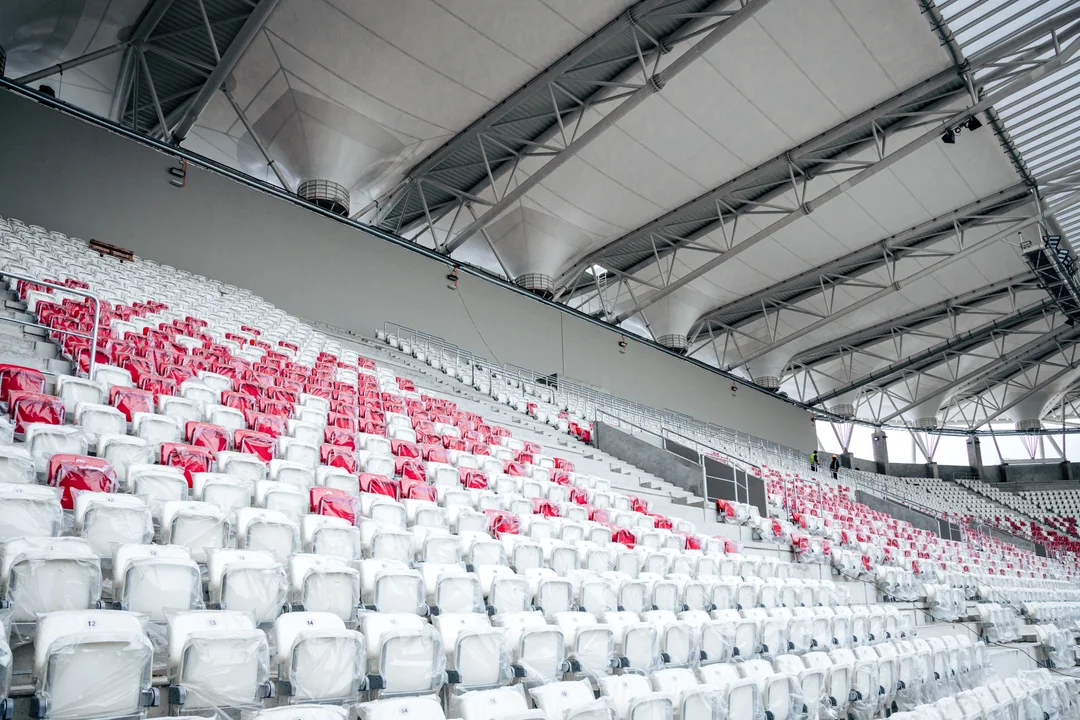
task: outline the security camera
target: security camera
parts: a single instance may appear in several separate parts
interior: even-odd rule
[[[625,337],[621,337],[619,341],[618,340],[618,345],[620,349],[620,354],[625,354],[628,343]]]
[[[734,382],[731,386],[731,391],[733,395],[737,393],[738,387]]]
[[[456,290],[458,286],[458,277],[457,268],[455,267],[447,274],[446,278],[448,282],[447,286],[449,289]]]

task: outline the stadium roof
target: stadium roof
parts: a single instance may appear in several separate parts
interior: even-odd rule
[[[999,418],[1028,422],[1061,413],[1077,396],[1080,293],[1070,239],[1080,228],[1080,150],[1075,140],[1080,119],[1080,0],[896,0],[589,0],[130,0],[45,4],[21,0],[0,10],[0,44],[7,50],[7,76],[28,84],[48,83],[61,99],[344,211],[361,220],[472,264],[816,407],[874,422],[978,427]]]

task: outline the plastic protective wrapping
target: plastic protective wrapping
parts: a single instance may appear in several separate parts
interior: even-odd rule
[[[100,599],[102,586],[100,560],[84,541],[72,538],[16,538],[0,544],[0,556],[3,562],[3,572],[0,581],[6,584],[6,600],[10,601],[13,623],[34,623],[39,614],[63,610],[76,610],[92,608]]]
[[[21,537],[44,537],[60,535],[63,524],[63,519],[59,489],[37,485],[0,484],[0,541]]]
[[[279,656],[288,656],[288,661],[279,672],[279,679],[289,680],[290,693],[288,701],[294,703],[323,702],[355,702],[359,695],[365,674],[365,648],[363,636],[359,632],[343,629],[314,628],[296,633],[289,648],[278,648]]]
[[[346,622],[355,620],[360,601],[360,574],[339,559],[326,556],[294,556],[290,561],[290,594],[291,602],[301,605],[309,611],[331,612]]]
[[[154,536],[153,520],[150,509],[145,503],[129,495],[100,492],[82,492],[73,489],[71,493],[74,499],[74,532],[87,541],[99,557],[110,558],[117,546],[130,543],[149,544]]]
[[[9,613],[3,613],[0,617],[0,700],[8,698],[10,690],[13,664],[13,654],[8,642],[8,637],[6,628],[9,626],[8,619]]]
[[[432,627],[426,625],[417,629],[401,631],[392,631],[382,634],[376,667],[372,668],[369,660],[369,670],[381,675],[383,683],[382,695],[387,696],[438,692],[446,680],[446,660],[440,636]]]
[[[722,701],[724,718],[734,718],[760,720],[766,720],[765,710],[763,705],[759,685],[753,680],[747,679],[734,682],[728,686],[727,692]]]
[[[444,716],[439,698],[435,696],[390,698],[360,704],[355,707],[360,720],[399,720],[406,716],[412,720],[443,720]],[[292,720],[292,718],[283,718],[280,720]],[[324,720],[324,718],[316,718],[312,720]]]
[[[211,602],[220,604],[222,609],[235,610],[251,614],[257,623],[271,623],[281,612],[287,601],[288,587],[284,568],[278,564],[269,565],[241,560],[235,560],[228,563],[221,576],[220,584],[211,584]]]
[[[805,717],[809,711],[811,702],[818,703],[820,698],[807,698],[804,694],[800,680],[796,675],[785,673],[776,673],[761,681],[761,700],[763,708],[770,714],[772,718],[793,720]]]
[[[485,605],[479,582],[475,575],[466,573],[450,572],[439,576],[436,582],[434,597],[435,603],[441,613],[476,613],[484,611]]]
[[[700,637],[700,647],[702,654],[701,664],[708,664],[720,662],[729,662],[732,658],[732,651],[736,637],[734,625],[728,622],[720,621],[711,621],[702,625]]]
[[[417,571],[411,570],[403,565],[391,565],[377,570],[374,574],[370,596],[367,595],[367,578],[362,573],[362,579],[365,604],[383,612],[402,612],[419,615],[425,614],[426,608],[423,580]]]
[[[910,710],[929,700],[928,695],[929,689],[925,685],[925,680],[929,673],[925,656],[920,653],[910,653],[898,656],[897,671],[899,681],[895,701],[899,711]]]
[[[138,716],[149,700],[153,649],[134,616],[106,611],[62,612],[43,618],[39,625],[35,646],[35,667],[36,695],[50,719]]]
[[[33,459],[28,451],[20,447],[15,447],[3,441],[4,429],[11,430],[13,426],[0,423],[0,483],[7,484],[33,484],[35,480],[35,471]]]
[[[298,707],[283,706],[254,711],[243,711],[240,716],[241,720],[348,720],[350,714],[346,708],[332,705],[306,705]]]
[[[870,720],[876,716],[880,705],[880,687],[877,669],[876,665],[871,662],[856,662],[852,670],[852,690],[849,699],[849,708],[852,716],[857,720]]]
[[[266,635],[260,630],[227,629],[191,632],[187,637],[179,664],[171,668],[171,683],[182,689],[184,712],[194,709],[240,708],[257,706],[267,692],[269,676],[269,649]]]
[[[557,627],[542,624],[537,626],[525,628],[520,633],[515,651],[516,662],[525,672],[525,677],[521,682],[528,687],[559,681],[567,668],[564,636]]]
[[[528,704],[523,687],[519,685],[463,694],[454,694],[450,700],[450,716],[464,720],[502,720],[528,712]],[[435,720],[434,717],[420,720]]]
[[[455,692],[462,692],[499,687],[509,684],[514,678],[510,649],[504,633],[496,629],[488,630],[460,632],[457,637],[455,647],[451,653],[449,667],[457,673]]]
[[[535,706],[542,711],[548,720],[615,720],[614,708],[606,698],[596,699],[591,684],[588,680],[551,683],[531,690],[530,694]]]
[[[114,600],[119,603],[121,608],[146,615],[152,624],[166,622],[167,611],[201,609],[203,604],[202,584],[198,565],[189,559],[153,557],[135,558],[127,563],[119,594],[114,595]],[[114,579],[114,590],[119,586]]]
[[[569,658],[580,666],[580,671],[585,677],[595,680],[611,674],[614,657],[614,641],[611,629],[605,626],[586,626],[578,629]]]

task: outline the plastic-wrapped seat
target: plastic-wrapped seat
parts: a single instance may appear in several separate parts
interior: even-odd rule
[[[614,651],[614,636],[611,628],[598,622],[595,616],[581,612],[562,612],[555,615],[555,623],[562,631],[565,639],[567,655],[575,670],[592,679],[597,679],[611,674],[614,667],[621,664]]]
[[[134,464],[127,467],[127,490],[146,504],[155,518],[160,518],[163,505],[168,501],[188,499],[189,485],[181,469],[162,465],[150,464]]]
[[[147,706],[156,706],[159,701],[158,691],[151,686],[152,645],[145,635],[139,618],[134,613],[100,610],[70,610],[48,613],[38,623],[34,643],[34,674],[36,685],[31,711],[32,716],[57,720],[72,720],[88,718],[140,717]]]
[[[148,464],[154,462],[154,454],[153,449],[144,439],[123,435],[109,435],[100,437],[98,441],[98,457],[107,461],[111,464],[122,487],[126,487],[128,468],[134,465]]]
[[[241,479],[222,473],[194,473],[192,477],[192,495],[197,500],[216,505],[227,513],[232,513],[241,508],[250,506],[255,491],[251,480]]]
[[[663,661],[658,630],[654,623],[642,621],[637,614],[626,611],[606,612],[602,620],[611,629],[614,640],[614,652],[620,659],[620,665],[636,672],[650,672],[661,666]]]
[[[448,684],[454,685],[456,690],[463,691],[494,688],[506,685],[514,679],[516,670],[511,666],[510,653],[505,634],[500,630],[492,628],[486,614],[472,613],[446,613],[433,617],[432,622],[439,635],[447,657],[446,668]]]
[[[492,619],[492,624],[496,627],[501,628],[506,635],[514,664],[523,669],[525,674],[521,682],[528,686],[555,681],[571,668],[566,661],[565,641],[561,630],[554,626],[547,624],[542,613],[535,611],[518,613],[496,614]]]
[[[127,428],[127,418],[124,417],[124,413],[110,405],[99,405],[95,403],[81,403],[71,410],[75,413],[75,424],[81,427],[84,436],[91,447],[96,449],[98,441],[103,435],[123,435]]]
[[[154,545],[128,544],[117,547],[113,554],[113,602],[121,609],[146,615],[151,622],[162,623],[166,622],[166,610],[190,610],[202,608],[202,584],[199,567],[191,558],[187,548],[175,545]]]
[[[256,550],[270,552],[279,563],[287,563],[289,556],[300,550],[299,525],[281,512],[259,508],[244,507],[236,510],[236,533],[237,547],[241,549]]]
[[[220,549],[209,552],[207,565],[208,575],[207,585],[210,602],[222,609],[242,611],[250,615],[260,624],[273,622],[282,611],[286,603],[288,591],[284,568],[272,553],[253,550]]]
[[[7,484],[0,482],[0,541],[18,537],[48,537],[60,535],[62,529],[63,513],[60,502],[60,495],[56,489],[32,484]]]
[[[248,720],[347,720],[350,716],[348,710],[342,707],[333,705],[306,704],[275,707],[260,710],[247,716]]]
[[[544,713],[546,720],[615,720],[614,707],[605,699],[596,699],[591,683],[587,680],[555,682],[535,687],[528,692],[535,706]]]
[[[74,533],[87,541],[99,557],[112,558],[115,546],[128,543],[147,544],[151,542],[154,534],[153,521],[149,507],[140,499],[130,495],[105,492],[82,492],[75,495],[74,510]]]
[[[752,679],[757,683],[762,705],[767,713],[775,720],[792,720],[803,717],[803,713],[807,710],[798,677],[792,674],[775,672],[771,664],[764,660],[751,660],[738,666],[746,679]]]
[[[68,414],[75,412],[76,406],[81,403],[86,404],[102,404],[106,397],[106,391],[101,384],[95,381],[64,375],[59,375],[56,380],[56,388],[55,393],[61,400]]]
[[[302,489],[285,482],[265,481],[255,482],[254,493],[254,502],[255,506],[280,512],[295,522],[301,522],[308,512],[310,501],[307,488]]]
[[[13,445],[0,445],[0,485],[19,484],[31,484],[35,482],[35,470],[33,458],[26,448]]]
[[[425,600],[424,579],[419,571],[411,569],[404,563],[397,561],[389,561],[374,559],[360,561],[361,598],[365,609],[382,612],[412,613],[426,616],[428,609]]]
[[[626,674],[599,679],[600,693],[612,702],[617,717],[621,720],[671,720],[674,715],[673,697],[666,693],[654,691],[648,677],[641,675]]]
[[[355,621],[361,598],[359,573],[342,558],[330,555],[297,554],[290,557],[288,569],[289,585],[289,602],[295,607],[308,611],[332,613],[347,623]]]
[[[330,613],[314,612],[283,613],[274,623],[275,659],[278,670],[279,695],[294,703],[341,702],[355,701],[364,687],[366,657],[364,639],[360,633],[348,629],[340,618]]]
[[[101,578],[100,559],[90,545],[82,539],[66,537],[41,538],[13,538],[0,544],[0,588],[3,598],[10,603],[11,621],[15,623],[35,622],[38,615],[63,610],[93,609],[101,599]]]
[[[221,610],[180,612],[169,617],[168,632],[169,704],[171,712],[212,711],[233,708],[257,708],[263,699],[274,695],[274,687],[269,681],[269,654],[267,636],[255,627],[254,621],[245,613]]]
[[[80,427],[35,423],[30,423],[25,430],[25,445],[28,449],[37,473],[45,473],[52,456],[57,454],[86,455],[88,448],[87,439]]]
[[[345,519],[331,516],[308,514],[301,517],[302,551],[314,554],[336,556],[348,561],[356,560],[361,557],[362,545],[360,530]]]
[[[162,507],[159,535],[161,543],[181,545],[188,548],[195,562],[206,563],[208,551],[226,547],[230,534],[230,523],[227,513],[215,504],[196,501],[167,501]]]
[[[446,680],[446,661],[439,633],[417,615],[392,613],[367,613],[362,616],[362,630],[366,643],[369,687],[379,690],[381,696],[430,694],[438,692]]]
[[[132,434],[144,440],[153,447],[159,447],[164,443],[180,443],[182,438],[182,428],[179,420],[171,417],[149,413],[135,412],[132,418]]]
[[[218,471],[240,479],[254,482],[265,480],[267,475],[267,464],[257,455],[234,451],[221,451],[216,453],[216,463]]]

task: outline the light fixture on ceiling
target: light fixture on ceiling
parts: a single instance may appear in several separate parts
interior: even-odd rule
[[[970,132],[980,129],[983,124],[975,114],[966,121],[954,127],[947,128],[945,132],[942,134],[941,139],[945,144],[955,144],[957,136],[965,129]]]

